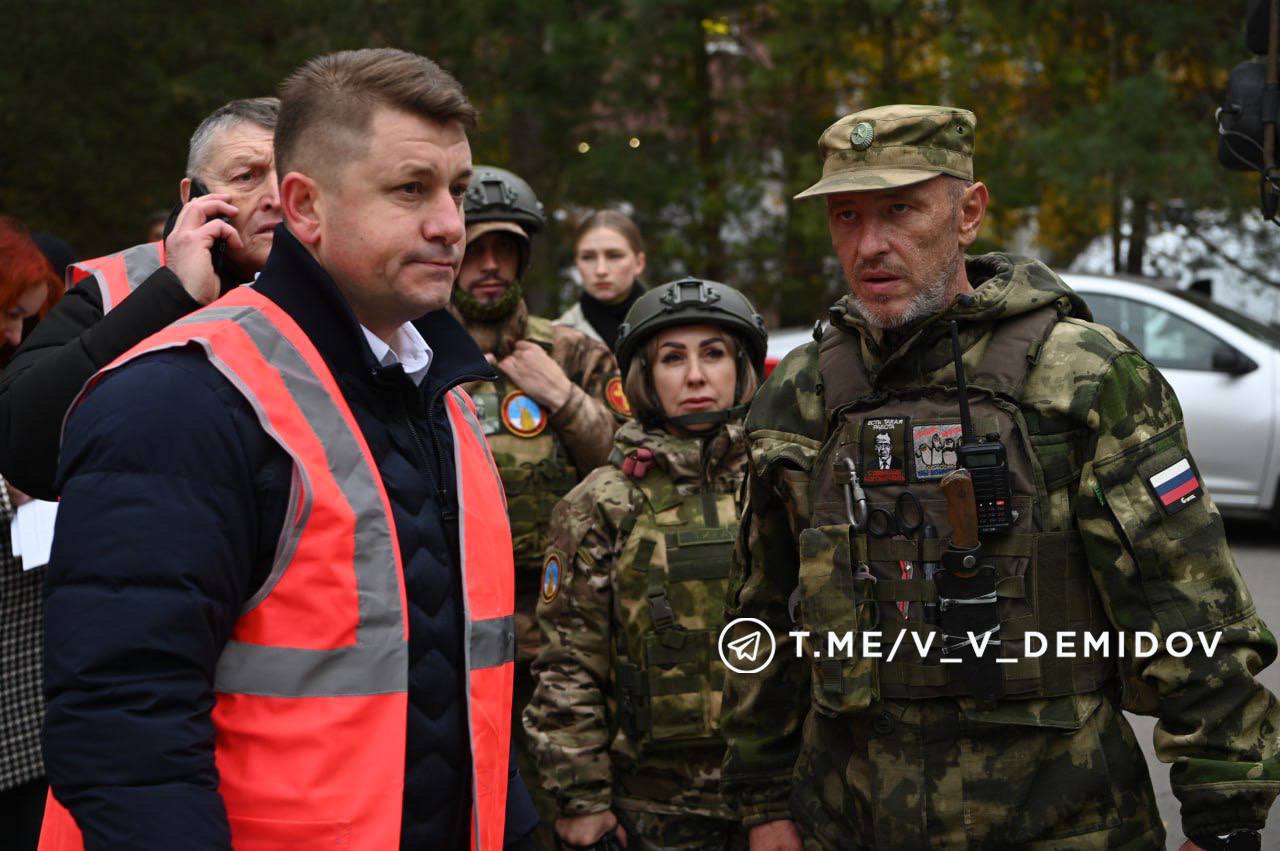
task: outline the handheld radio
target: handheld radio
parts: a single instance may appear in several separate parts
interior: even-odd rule
[[[962,434],[960,445],[956,449],[958,465],[971,473],[976,507],[979,534],[1001,534],[1011,527],[1011,494],[1006,450],[998,433],[991,433],[980,437],[975,435],[971,419],[965,374],[956,321],[950,321],[950,330],[956,375]]]

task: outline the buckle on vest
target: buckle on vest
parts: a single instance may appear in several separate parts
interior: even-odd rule
[[[657,589],[648,592],[647,597],[649,602],[650,612],[656,631],[661,632],[668,630],[673,626],[675,618],[674,613],[669,603],[664,589]]]
[[[938,601],[938,606],[940,611],[945,612],[952,606],[968,605],[991,605],[997,603],[997,596],[994,590],[973,598],[950,598],[940,597]]]
[[[991,636],[998,632],[1000,626],[996,626],[980,634],[972,636],[957,636],[944,634],[944,641],[941,646],[942,655],[947,656],[971,646],[976,650],[977,646],[975,639],[980,640],[985,637]],[[985,647],[999,646],[1003,643],[999,638],[987,640]]]

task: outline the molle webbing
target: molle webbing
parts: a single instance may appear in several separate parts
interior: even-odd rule
[[[641,750],[661,745],[686,747],[719,744],[713,709],[723,688],[724,671],[716,656],[715,640],[723,621],[723,600],[738,526],[730,495],[711,493],[680,494],[663,470],[651,467],[642,478],[628,480],[641,495],[639,510],[622,521],[619,530],[625,542],[616,570],[614,593],[616,672],[621,720],[630,740]],[[620,466],[622,460],[620,451],[611,459]]]
[[[996,582],[997,597],[1007,599],[1030,598],[1036,614],[1001,622],[999,640],[1015,644],[1015,651],[1002,653],[995,644],[988,646],[986,653],[1020,658],[1015,662],[1001,665],[1007,696],[1051,697],[1094,691],[1112,676],[1112,662],[1099,657],[1084,658],[1080,637],[1086,632],[1097,636],[1112,629],[1093,586],[1078,534],[1071,532],[1049,532],[1036,535],[1009,535],[984,548],[984,555],[1034,556],[1036,569],[1026,576],[1000,575]],[[877,667],[882,696],[893,698],[921,697],[921,690],[929,690],[938,696],[966,694],[963,684],[952,680],[963,675],[964,667],[897,657],[892,661],[882,659]],[[938,596],[933,583],[922,580],[881,580],[868,588],[870,598],[880,602],[937,602]],[[1057,631],[1073,634],[1078,658],[1059,658],[1051,649],[1039,658],[1023,658],[1024,637],[1031,623],[1052,644]],[[932,656],[944,639],[940,630],[930,624],[906,623],[887,618],[880,623],[882,648],[891,648],[904,628],[921,633],[921,643],[929,632],[935,632]],[[915,646],[908,635],[902,639],[904,648]],[[926,542],[926,558],[931,559],[932,542]]]

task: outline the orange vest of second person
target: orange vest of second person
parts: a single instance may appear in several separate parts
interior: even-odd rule
[[[354,851],[385,851],[399,847],[404,779],[408,668],[407,621],[400,554],[388,498],[368,445],[323,358],[293,319],[250,287],[242,287],[137,345],[98,375],[149,352],[194,343],[248,400],[269,432],[291,454],[300,484],[267,583],[246,605],[218,662],[215,678],[216,763],[235,848],[342,848]],[[497,851],[502,847],[506,805],[514,648],[514,572],[510,535],[498,476],[469,397],[457,388],[445,396],[456,464],[472,774],[471,849]],[[72,851],[84,845],[72,815],[49,796],[39,851]]]
[[[145,281],[149,276],[165,263],[165,249],[163,240],[139,245],[112,254],[68,265],[64,274],[67,288],[78,285],[87,278],[92,278],[101,296],[103,314],[108,313]]]

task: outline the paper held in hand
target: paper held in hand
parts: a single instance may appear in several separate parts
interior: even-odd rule
[[[14,511],[10,529],[12,550],[14,557],[22,557],[24,571],[44,566],[49,561],[57,508],[57,503],[39,500],[32,500],[20,506]]]

